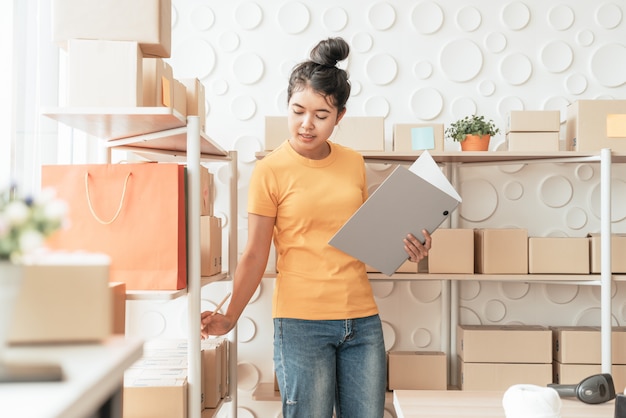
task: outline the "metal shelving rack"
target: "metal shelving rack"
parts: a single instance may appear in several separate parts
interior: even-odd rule
[[[191,116],[185,119],[173,109],[165,107],[134,107],[127,108],[52,108],[43,110],[43,115],[100,139],[107,150],[107,162],[111,160],[110,150],[115,149],[131,152],[149,160],[186,163],[189,189],[197,191],[189,193],[188,212],[189,225],[187,241],[188,251],[188,288],[177,291],[135,291],[127,293],[127,300],[164,300],[187,296],[188,308],[188,406],[201,404],[200,299],[201,288],[210,283],[231,278],[237,264],[237,151],[226,151],[200,130],[199,117]],[[202,162],[225,162],[230,166],[228,249],[228,271],[210,277],[200,277],[200,219],[201,197],[200,171]],[[237,341],[236,328],[229,333],[229,397],[228,402],[233,417],[237,416]],[[188,407],[188,418],[201,418],[201,409]],[[214,415],[222,408],[223,404],[215,409]]]

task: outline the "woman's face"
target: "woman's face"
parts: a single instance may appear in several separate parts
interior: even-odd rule
[[[307,86],[305,89],[294,92],[288,103],[288,126],[290,134],[290,143],[296,152],[305,157],[312,159],[322,159],[329,155],[330,149],[326,141],[331,135],[334,129],[345,113],[345,109],[339,115],[337,108],[328,101],[326,97]]]

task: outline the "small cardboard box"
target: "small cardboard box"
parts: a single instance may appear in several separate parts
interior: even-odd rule
[[[174,94],[173,87],[174,81],[172,68],[167,62],[160,58],[143,58],[142,63],[143,106],[148,107],[167,107],[171,106],[171,99]]]
[[[152,376],[154,377],[129,377],[125,375],[123,391],[123,418],[187,418],[187,379],[183,378]]]
[[[472,229],[455,229],[439,228],[432,235],[432,246],[429,251],[428,260],[428,273],[434,273],[465,274],[474,274],[474,233]]]
[[[426,123],[414,124],[405,123],[407,124],[395,124],[393,130],[393,152],[407,152],[423,150],[444,151],[444,124],[430,124]]]
[[[219,345],[210,340],[201,340],[201,359],[203,371],[203,399],[205,408],[216,408],[222,397],[222,356],[223,352],[219,347]]]
[[[514,132],[560,132],[560,110],[513,110],[508,113],[505,133]]]
[[[522,152],[527,151],[536,152],[534,151],[551,152],[555,152],[559,151],[559,132],[510,132],[506,134],[506,139],[509,151],[517,151]]]
[[[546,386],[551,383],[553,378],[552,371],[552,364],[496,363],[469,363],[460,360],[458,370],[458,380],[461,390],[492,391],[504,391],[513,385],[518,384],[531,384],[541,386]]]
[[[445,353],[441,352],[423,351],[390,351],[388,354],[388,390],[447,390],[447,358]]]
[[[212,216],[201,216],[201,276],[211,276],[222,272],[222,229],[221,218]]]
[[[51,12],[52,16],[52,37],[54,42],[65,48],[69,40],[74,39],[106,40],[117,41],[137,41],[146,56],[169,58],[171,53],[171,0],[110,0],[106,1],[94,0],[53,0]]]
[[[215,194],[214,175],[206,168],[202,166],[200,170],[201,188],[202,197],[201,199],[202,203],[201,208],[201,216],[214,216],[214,206]]]
[[[603,373],[601,364],[562,364],[555,361],[553,365],[553,383],[560,384],[576,385],[584,379],[595,374]],[[612,365],[611,369],[611,373],[616,391],[620,394],[625,386],[626,388],[626,365]]]
[[[601,332],[599,327],[563,327],[552,327],[553,335],[553,359],[564,364],[578,363],[583,364],[601,364]],[[613,327],[611,335],[612,355],[612,363],[615,365],[626,365],[626,327]]]
[[[384,117],[343,117],[340,122],[335,128],[333,133],[329,139],[331,141],[351,148],[358,151],[384,151]],[[286,116],[265,116],[265,150],[270,151],[276,148],[290,137]]]
[[[72,39],[68,42],[67,67],[67,106],[82,107],[134,107],[143,106],[143,57],[137,42],[128,41],[88,40]]]
[[[186,119],[187,115],[187,88],[183,83],[178,80],[174,79],[173,82],[173,109],[182,117]]]
[[[458,325],[457,330],[457,353],[465,362],[472,363],[552,363],[552,331],[544,326],[514,325],[501,326],[491,325]]]
[[[612,234],[611,239],[611,269],[613,273],[626,273],[626,257],[623,255],[626,254],[626,234]],[[590,273],[601,273],[601,236],[597,233],[592,233],[588,235],[590,238]]]
[[[619,122],[615,126],[615,118],[609,115],[626,114],[626,100],[577,100],[569,105],[567,109],[566,138],[566,151],[598,151],[604,148],[609,148],[614,152],[626,153],[626,129],[619,129]],[[607,135],[609,130],[612,136]],[[616,136],[621,134],[625,136]]]
[[[526,229],[515,228],[505,229],[479,229],[474,229],[475,272],[485,274],[528,274],[528,233]]]
[[[529,258],[529,273],[534,274],[589,274],[589,239],[585,237],[530,237],[528,246]]]
[[[112,326],[112,334],[116,334],[125,335],[126,310],[126,284],[123,282],[110,282],[109,287],[111,292]]]
[[[113,314],[112,313],[111,290],[109,286],[109,257],[104,255],[82,256],[62,256],[57,260],[52,256],[32,264],[24,265],[22,287],[16,301],[12,323],[9,330],[8,341],[13,344],[28,343],[76,343],[99,342],[111,335]]]
[[[186,86],[187,94],[187,116],[199,116],[200,130],[205,132],[206,124],[206,113],[205,90],[203,83],[198,78],[184,78],[179,81]]]

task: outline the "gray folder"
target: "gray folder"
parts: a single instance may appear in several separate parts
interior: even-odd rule
[[[421,231],[424,229],[431,233],[448,217],[461,201],[460,197],[427,152],[424,152],[410,170],[402,166],[396,168],[330,240],[329,244],[388,275],[392,274],[409,258],[404,249],[403,239],[410,233],[423,242],[424,238]],[[417,164],[419,169],[424,175],[412,171]]]

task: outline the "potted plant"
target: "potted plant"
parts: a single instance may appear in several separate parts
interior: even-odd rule
[[[447,137],[461,143],[462,150],[484,151],[488,150],[490,138],[500,132],[492,120],[486,120],[484,116],[480,115],[467,116],[452,123],[445,131]]]

